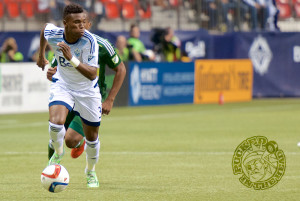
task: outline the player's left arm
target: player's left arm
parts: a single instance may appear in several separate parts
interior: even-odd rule
[[[110,112],[113,106],[113,101],[114,103],[115,98],[121,87],[124,80],[126,74],[126,70],[125,66],[123,62],[120,62],[119,65],[112,69],[115,71],[115,76],[114,78],[112,87],[106,99],[102,104],[102,113],[108,115]]]
[[[93,80],[97,78],[97,67],[94,67],[87,64],[85,64],[81,62],[75,57],[71,54],[71,51],[69,46],[63,42],[59,42],[57,45],[59,46],[64,56],[76,69],[77,70],[84,76],[90,80]]]

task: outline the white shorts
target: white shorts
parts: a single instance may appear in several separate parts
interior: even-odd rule
[[[53,105],[64,105],[70,111],[74,110],[75,113],[80,116],[83,122],[88,125],[93,126],[99,126],[101,121],[101,115],[102,109],[101,96],[100,91],[98,85],[96,87],[89,90],[81,91],[73,91],[62,86],[56,83],[52,83],[50,90],[49,103],[49,107]]]

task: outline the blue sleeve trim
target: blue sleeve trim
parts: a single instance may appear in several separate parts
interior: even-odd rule
[[[66,107],[69,111],[72,111],[73,109],[70,105],[62,101],[54,101],[49,103],[49,108],[53,105],[62,105]]]

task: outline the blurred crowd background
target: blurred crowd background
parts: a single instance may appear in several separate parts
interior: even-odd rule
[[[93,18],[94,24],[91,30],[120,31],[128,30],[132,23],[138,24],[141,30],[150,30],[156,27],[170,27],[176,30],[195,30],[202,28],[217,32],[263,30],[276,30],[276,21],[278,20],[284,31],[291,31],[300,30],[298,21],[300,18],[300,0],[0,0],[0,5],[1,31],[27,31],[40,30],[41,24],[51,21],[61,26],[62,11],[63,7],[71,2],[77,3],[81,5],[90,13]]]
[[[230,32],[269,32],[300,31],[300,0],[0,0],[0,28],[2,33],[11,32],[39,32],[46,22],[50,22],[62,27],[62,13],[64,6],[70,3],[77,3],[83,6],[88,12],[93,23],[90,31],[98,33],[99,31],[110,32],[120,32],[120,35],[116,37],[111,41],[124,61],[191,61],[182,50],[180,40],[176,35],[176,31],[186,31],[205,30],[212,34],[222,34]],[[0,62],[35,61],[38,48],[38,42],[29,52],[26,58],[18,50],[18,46],[25,44],[18,44],[14,38],[9,37],[4,37],[0,35],[1,47]],[[151,40],[153,47],[146,49],[140,32],[152,31]],[[53,56],[53,53],[49,47],[47,53],[50,60]]]

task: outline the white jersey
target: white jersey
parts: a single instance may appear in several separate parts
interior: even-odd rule
[[[62,86],[75,91],[80,91],[89,89],[94,88],[97,84],[98,77],[92,81],[84,76],[74,68],[64,56],[57,45],[57,43],[63,41],[69,46],[71,50],[71,54],[78,59],[83,63],[91,66],[99,68],[98,63],[98,48],[97,41],[93,35],[88,31],[86,29],[84,35],[75,43],[71,44],[66,41],[64,37],[64,28],[57,27],[52,24],[47,24],[46,28],[45,26],[44,36],[53,50],[55,54],[56,59],[58,63],[57,71],[53,77],[56,82]]]

